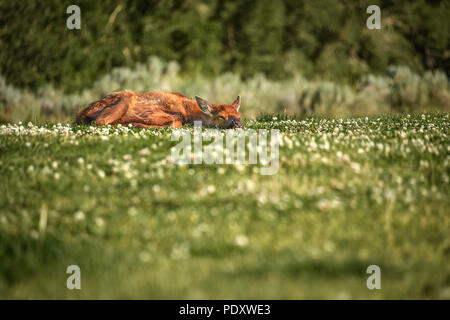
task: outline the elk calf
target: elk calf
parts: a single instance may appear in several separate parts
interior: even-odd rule
[[[177,93],[158,91],[141,94],[138,94],[131,91],[121,91],[112,93],[100,100],[94,102],[78,112],[76,122],[87,124],[94,123],[98,125],[117,124],[126,125],[131,124],[136,127],[143,128],[182,127],[182,125],[191,124],[195,121],[201,121],[203,126],[226,128],[242,128],[239,111],[240,99],[239,95],[232,104],[213,104],[197,96],[193,99]]]

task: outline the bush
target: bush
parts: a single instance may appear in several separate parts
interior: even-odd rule
[[[175,62],[166,63],[156,57],[152,57],[144,64],[138,64],[133,68],[120,67],[113,70],[96,81],[91,89],[84,89],[81,93],[65,94],[62,90],[47,86],[40,88],[35,94],[26,89],[19,89],[7,84],[4,78],[0,76],[0,121],[73,121],[77,111],[88,104],[112,92],[126,89],[141,92],[163,90],[179,92],[192,97],[196,95],[202,96],[214,103],[231,103],[239,93],[242,97],[242,116],[253,117],[259,114],[274,112],[284,112],[288,114],[305,115],[319,114],[336,116],[353,115],[367,115],[393,112],[426,110],[432,108],[448,111],[450,98],[448,78],[441,72],[426,72],[422,77],[405,67],[391,67],[384,77],[370,75],[362,77],[356,86],[343,85],[328,81],[310,81],[297,74],[293,77],[282,81],[270,80],[261,73],[245,80],[237,73],[225,73],[215,78],[202,76],[188,77],[180,72],[180,66]]]

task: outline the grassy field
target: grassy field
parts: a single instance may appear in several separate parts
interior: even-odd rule
[[[279,171],[273,176],[261,176],[257,165],[177,165],[170,162],[171,129],[143,130],[120,127],[80,127],[67,124],[37,125],[24,123],[0,125],[0,298],[286,298],[290,299],[313,298],[347,299],[352,298],[450,298],[450,255],[449,138],[450,120],[448,114],[414,114],[410,115],[339,119],[316,118],[296,119],[268,116],[244,122],[247,128],[278,128],[282,134]],[[66,268],[73,263],[81,267],[81,290],[68,290]],[[371,263],[381,267],[381,290],[368,290],[366,269]]]

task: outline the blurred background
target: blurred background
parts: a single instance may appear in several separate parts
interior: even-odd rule
[[[216,103],[231,103],[238,93],[243,97],[242,116],[251,117],[266,113],[283,113],[301,115],[321,114],[333,116],[369,115],[393,112],[407,112],[437,110],[448,112],[450,107],[449,80],[450,59],[449,34],[450,1],[396,1],[274,0],[203,1],[199,0],[139,1],[126,0],[88,1],[34,0],[16,1],[0,0],[0,122],[30,121],[73,121],[76,111],[93,101],[113,91],[128,89],[140,92],[155,90],[172,90],[191,96],[200,95]],[[70,30],[66,27],[67,7],[74,4],[81,8],[81,30]],[[367,7],[374,4],[381,8],[381,30],[370,30],[366,27]]]

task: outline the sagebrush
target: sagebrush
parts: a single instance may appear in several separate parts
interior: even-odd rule
[[[284,81],[271,80],[260,74],[245,80],[238,74],[226,73],[214,78],[199,75],[194,77],[185,76],[176,62],[164,62],[156,57],[151,57],[146,64],[137,64],[134,68],[118,67],[96,81],[93,87],[76,94],[67,94],[50,86],[46,86],[33,93],[26,89],[19,89],[7,84],[4,78],[0,77],[0,120],[4,122],[31,121],[37,122],[50,121],[73,121],[77,111],[88,104],[112,92],[127,89],[138,92],[144,92],[156,90],[163,90],[179,92],[192,97],[196,95],[205,97],[212,102],[231,103],[230,98],[239,95],[243,97],[241,113],[245,117],[253,117],[259,114],[272,112],[302,115],[312,114],[341,116],[354,115],[371,115],[392,112],[432,110],[448,111],[450,104],[449,81],[444,73],[427,71],[423,75],[419,75],[404,67],[390,67],[384,76],[363,76],[354,87],[327,81],[317,81],[307,80],[299,74]]]

